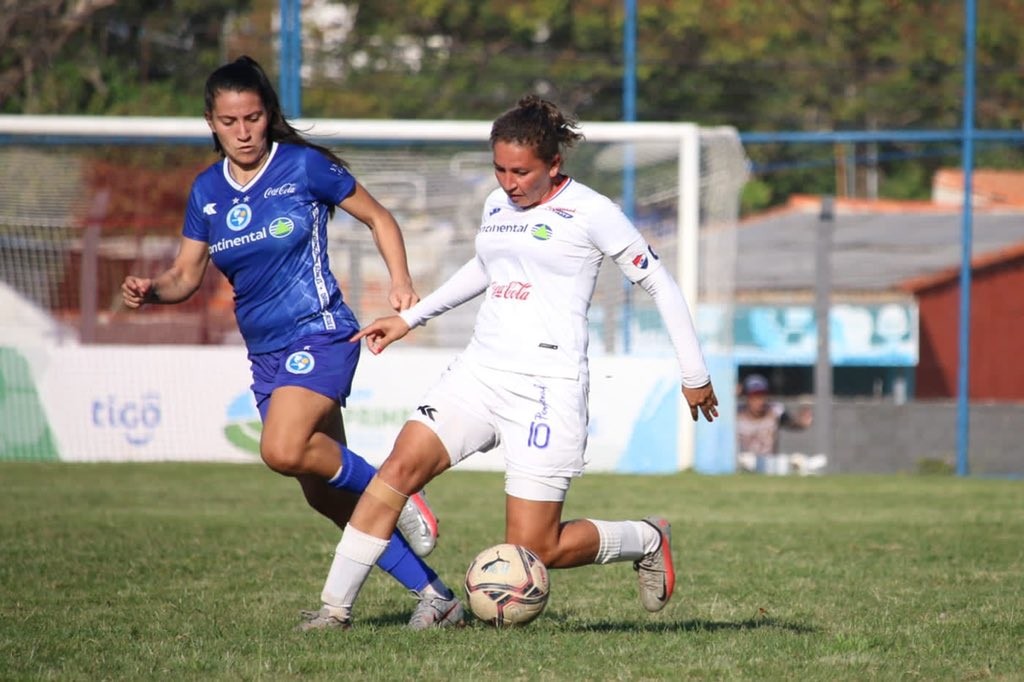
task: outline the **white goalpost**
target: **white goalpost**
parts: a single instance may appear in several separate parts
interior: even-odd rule
[[[0,115],[0,280],[1,284],[0,347],[30,346],[35,343],[131,345],[172,343],[214,345],[239,344],[222,283],[211,282],[196,305],[131,315],[120,309],[115,286],[127,271],[164,267],[174,255],[181,223],[175,201],[183,205],[192,176],[213,159],[210,131],[201,118]],[[673,271],[696,318],[724,411],[731,410],[734,375],[730,354],[735,243],[734,228],[748,163],[735,129],[669,122],[581,123],[585,140],[567,157],[567,172],[615,199],[631,195],[633,220]],[[395,214],[403,228],[416,285],[422,296],[437,286],[471,255],[482,199],[495,186],[487,143],[490,121],[355,120],[310,118],[291,121],[312,140],[337,150],[359,180]],[[605,266],[591,310],[591,354],[593,359],[635,357],[655,363],[672,355],[652,301],[630,294],[616,268]],[[363,321],[386,312],[381,293],[387,277],[369,236],[340,211],[331,225],[331,263],[349,302]],[[722,424],[729,436],[716,436],[701,447],[676,382],[672,399],[650,381],[638,399],[653,412],[663,399],[674,404],[675,454],[670,469],[715,469],[716,464],[702,465],[700,451],[722,450],[733,437],[731,424]],[[410,348],[460,349],[471,334],[475,306],[470,304],[437,319],[410,339]],[[635,453],[617,460],[622,470],[666,471],[665,458],[647,462],[641,452],[662,445],[635,432],[629,446]],[[46,335],[26,336],[8,311],[15,300],[48,318]],[[635,417],[654,427],[663,423],[639,410]],[[595,401],[604,379],[593,373]]]

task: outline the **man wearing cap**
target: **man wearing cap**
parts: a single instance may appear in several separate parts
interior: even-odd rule
[[[796,414],[789,412],[781,403],[768,401],[770,386],[768,381],[762,374],[748,374],[742,381],[742,392],[746,400],[737,411],[738,461],[741,469],[751,471],[762,471],[772,473],[788,473],[790,457],[778,454],[780,428],[801,430],[810,426],[813,416],[811,409],[805,406]]]

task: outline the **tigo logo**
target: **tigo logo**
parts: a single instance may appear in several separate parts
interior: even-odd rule
[[[122,433],[127,443],[133,446],[144,446],[154,438],[161,425],[161,407],[159,394],[155,392],[147,392],[138,397],[130,397],[110,395],[93,399],[91,406],[91,424],[98,429],[110,429]]]

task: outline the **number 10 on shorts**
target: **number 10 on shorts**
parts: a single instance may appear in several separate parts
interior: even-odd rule
[[[548,446],[550,438],[550,428],[547,423],[539,422],[532,422],[530,426],[528,445],[542,450]]]

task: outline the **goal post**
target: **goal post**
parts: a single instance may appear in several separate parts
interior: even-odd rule
[[[199,301],[173,310],[162,307],[133,316],[120,309],[115,287],[126,272],[165,267],[174,254],[188,185],[197,171],[214,160],[210,130],[203,118],[0,115],[0,279],[22,300],[49,314],[62,339],[86,343],[240,343],[235,329],[223,323],[231,298],[221,281],[206,282]],[[749,165],[735,129],[682,122],[583,122],[579,127],[585,138],[566,158],[567,173],[618,201],[632,182],[633,220],[671,269],[692,309],[722,405],[722,424],[695,428],[678,390],[678,370],[666,369],[662,388],[650,387],[660,398],[648,409],[673,405],[672,426],[640,411],[635,416],[657,434],[634,435],[620,463],[626,471],[695,470],[714,473],[732,470],[735,367],[731,356],[735,247],[734,228]],[[421,295],[433,290],[471,256],[483,198],[495,187],[488,146],[490,121],[384,120],[305,118],[291,123],[314,141],[337,150],[359,180],[395,214],[403,228],[413,274]],[[594,360],[627,356],[675,361],[650,297],[627,295],[621,273],[606,264],[602,269],[591,311],[591,355]],[[330,225],[331,265],[359,319],[367,320],[387,312],[381,295],[387,276],[368,233],[340,210]],[[406,344],[412,347],[459,349],[469,340],[476,308],[472,302],[433,321]],[[673,449],[675,457],[645,459],[644,451]],[[601,378],[592,373],[595,401],[601,400]],[[664,431],[672,431],[673,447],[666,448]],[[0,333],[11,323],[0,317]]]

